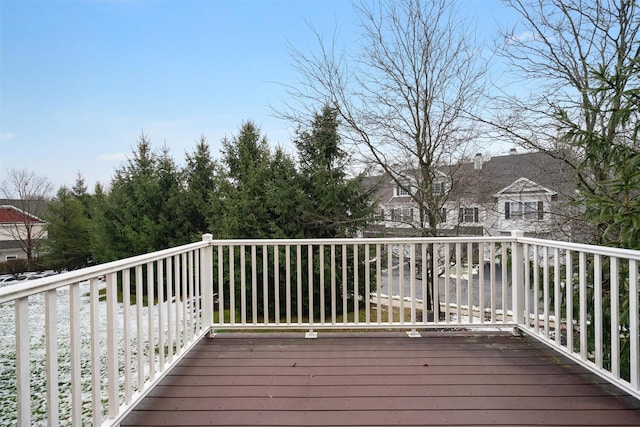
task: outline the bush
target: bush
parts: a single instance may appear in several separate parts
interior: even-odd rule
[[[40,271],[47,268],[48,264],[45,257],[40,257],[30,261],[25,258],[21,258],[10,260],[4,262],[0,262],[0,274],[7,274],[18,275],[22,273],[33,271]]]
[[[18,259],[11,260],[4,262],[0,262],[0,274],[11,274],[16,275],[24,272],[29,271],[29,266],[30,264],[27,259],[20,258]]]

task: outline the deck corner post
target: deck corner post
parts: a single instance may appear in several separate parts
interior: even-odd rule
[[[214,296],[213,287],[213,250],[211,242],[212,242],[213,238],[212,234],[204,234],[201,241],[210,243],[201,249],[201,255],[200,272],[202,283],[202,313],[203,329],[211,329],[213,325],[213,300]]]
[[[513,322],[517,325],[522,325],[524,322],[524,298],[526,290],[525,291],[524,268],[524,255],[523,244],[517,239],[524,237],[524,232],[519,230],[515,231],[512,231],[511,234],[514,239],[512,246],[512,316]]]

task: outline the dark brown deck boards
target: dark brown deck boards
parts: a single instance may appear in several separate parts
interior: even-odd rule
[[[399,334],[340,334],[320,333],[319,339],[305,339],[298,335],[219,334],[215,338],[202,340],[134,410],[121,425],[244,426],[347,426],[511,425],[542,426],[572,425],[576,426],[599,425],[605,426],[640,425],[640,403],[542,344],[530,339],[503,334],[480,333],[474,335],[424,332],[422,338],[412,338]]]

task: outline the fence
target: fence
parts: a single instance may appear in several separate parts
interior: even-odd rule
[[[4,334],[2,338],[2,380],[13,386],[2,385],[4,406],[0,411],[0,423],[25,425],[49,422],[53,425],[117,425],[128,412],[197,341],[209,332],[231,330],[299,330],[314,338],[319,330],[352,330],[403,329],[415,337],[421,330],[453,328],[476,329],[510,328],[543,341],[639,398],[638,264],[640,252],[526,238],[517,233],[505,237],[453,238],[282,240],[241,240],[213,241],[209,234],[197,243],[0,289],[0,318]]]
[[[211,322],[202,317],[202,305],[211,300],[210,286],[201,286],[211,281],[211,265],[207,256],[207,242],[201,242],[189,245],[80,270],[0,288],[0,318],[3,335],[0,343],[2,404],[0,411],[0,425],[86,425],[117,424],[131,406],[148,392],[168,369],[172,367],[208,331]]]

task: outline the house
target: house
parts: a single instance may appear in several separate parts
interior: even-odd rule
[[[470,161],[439,167],[434,173],[433,196],[438,202],[438,234],[445,236],[465,236],[498,235],[508,233],[512,230],[522,230],[527,235],[545,238],[561,238],[571,234],[571,222],[575,208],[568,203],[575,191],[572,169],[564,159],[565,153],[559,152],[554,155],[541,152],[517,153],[513,148],[508,155],[486,157],[479,153]],[[370,183],[378,183],[377,199],[380,205],[376,223],[364,233],[368,236],[398,236],[417,235],[422,225],[426,227],[428,223],[420,224],[420,209],[414,199],[416,184],[410,173],[405,173],[406,184],[401,186],[388,175],[380,175],[370,178]]]
[[[29,203],[28,201],[5,199],[0,199],[0,262],[23,258],[27,258],[27,246],[31,246],[34,256],[37,255],[37,249],[41,240],[47,237],[46,223],[35,214],[28,211],[44,212],[44,203],[40,202]]]

